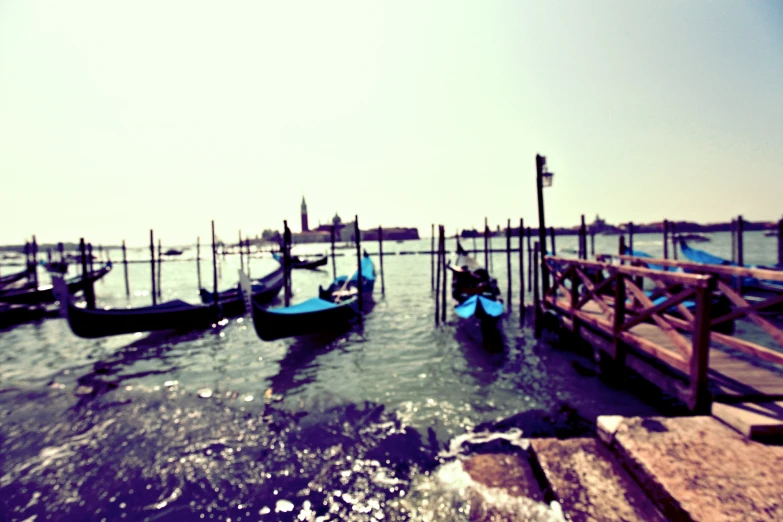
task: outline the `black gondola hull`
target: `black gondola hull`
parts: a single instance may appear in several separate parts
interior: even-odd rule
[[[30,305],[34,304],[51,303],[56,301],[52,285],[42,285],[35,289],[16,290],[0,293],[0,302],[11,304],[26,304]],[[102,278],[111,271],[111,266],[109,265],[93,273],[88,279],[92,283]],[[79,280],[68,283],[68,288],[69,294],[74,294],[83,289],[84,283],[80,278]]]
[[[283,338],[310,334],[322,331],[349,327],[359,316],[357,301],[353,300],[339,307],[312,312],[292,314],[282,314],[266,310],[254,303],[253,308],[253,323],[258,336],[265,341],[271,341]]]

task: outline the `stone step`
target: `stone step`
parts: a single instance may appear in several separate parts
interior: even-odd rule
[[[563,439],[531,439],[531,447],[555,498],[561,505],[564,513],[574,522],[593,521],[661,521],[665,520],[642,490],[626,472],[607,448],[594,438]]]
[[[712,406],[712,415],[716,418],[750,439],[768,442],[778,442],[783,441],[783,402],[753,403],[723,404],[715,402]]]
[[[783,520],[783,478],[780,472],[783,467],[783,447],[766,445],[750,440],[732,430],[714,418],[707,416],[672,418],[642,418],[598,417],[598,430],[600,438],[608,443],[612,451],[666,516],[672,520],[695,521],[754,521]]]

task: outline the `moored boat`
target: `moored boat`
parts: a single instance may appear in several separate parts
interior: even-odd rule
[[[504,311],[504,306],[496,279],[491,278],[489,272],[464,250],[458,241],[457,246],[457,259],[454,265],[447,265],[452,273],[452,296],[457,302],[455,311],[459,317],[466,319],[475,318],[481,323],[483,329],[494,327]]]
[[[284,272],[282,266],[278,266],[276,269],[265,276],[252,282],[251,289],[253,301],[262,304],[266,304],[272,301],[280,292],[284,285]],[[241,285],[237,284],[235,288],[222,291],[218,293],[218,302],[225,317],[231,317],[241,315],[247,311],[245,302],[241,290]],[[214,303],[214,294],[206,289],[201,287],[200,292],[201,300],[203,304],[210,304]]]
[[[332,302],[339,300],[343,300],[348,297],[357,295],[358,277],[358,271],[354,271],[351,277],[343,275],[339,276],[325,289],[319,285],[319,298]],[[374,290],[374,286],[376,279],[375,268],[372,260],[369,255],[365,252],[361,261],[362,291],[364,297],[371,297]]]
[[[61,310],[61,314],[67,318],[70,328],[75,335],[85,338],[94,338],[140,332],[167,330],[183,331],[208,328],[222,318],[220,307],[213,305],[194,305],[178,300],[145,307],[122,309],[89,309],[76,306],[63,280],[55,276],[53,282]]]
[[[46,285],[39,285],[35,288],[28,288],[9,290],[0,292],[0,302],[12,304],[31,304],[52,303],[56,301],[52,284]],[[107,263],[106,265],[88,275],[88,284],[92,284],[106,275],[110,272],[112,267],[111,263]],[[69,291],[72,294],[77,292],[83,289],[84,283],[82,276],[80,275],[69,279],[66,283]],[[58,276],[52,276],[53,280]]]
[[[315,269],[319,267],[324,266],[328,263],[328,259],[326,255],[311,260],[303,259],[298,256],[291,256],[291,267],[295,269]],[[276,252],[272,254],[274,259],[281,263],[284,259]]]

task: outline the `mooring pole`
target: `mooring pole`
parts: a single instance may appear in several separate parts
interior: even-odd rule
[[[783,268],[783,218],[778,223],[778,265]]]
[[[556,253],[555,235],[555,231],[554,227],[550,227],[549,231],[550,231],[551,244],[552,248],[551,253],[550,255],[554,256],[558,255]],[[543,253],[542,252],[542,257],[547,254]]]
[[[582,259],[586,260],[588,259],[587,248],[587,232],[584,213],[581,215],[580,238],[580,248],[582,256]]]
[[[434,222],[431,227],[431,249],[430,253],[431,261],[431,290],[435,290],[435,227]]]
[[[150,256],[151,278],[151,288],[152,302],[153,306],[157,304],[156,274],[155,265],[154,230],[150,228]]]
[[[744,220],[741,215],[737,217],[737,265],[741,267],[744,266]]]
[[[211,222],[212,254],[213,274],[213,303],[216,307],[219,301],[218,296],[218,282],[217,259],[217,248],[215,230],[215,223],[213,219]]]
[[[484,239],[484,259],[485,263],[484,264],[485,268],[489,271],[490,267],[489,266],[489,234],[488,221],[485,216]]]
[[[528,268],[528,287],[532,289],[532,271],[534,267],[533,264],[533,251],[531,241],[532,235],[532,231],[531,227],[527,227],[526,233],[527,239]]]
[[[201,271],[200,266],[200,236],[198,236],[196,246],[196,254],[197,276],[197,280],[198,290],[200,291],[202,287]]]
[[[36,289],[38,286],[38,274],[37,270],[38,266],[37,256],[38,252],[38,247],[36,237],[37,236],[33,235],[32,240],[31,248],[32,258],[32,268],[34,276],[34,282]]]
[[[678,255],[676,229],[676,222],[670,222],[669,225],[670,235],[672,246],[672,256],[674,260],[678,260]]]
[[[383,227],[379,226],[378,231],[379,248],[379,252],[381,279],[381,285],[382,295],[385,295],[385,283],[383,263],[383,233],[382,228]]]
[[[123,265],[124,269],[124,277],[125,281],[126,297],[130,298],[129,277],[127,257],[126,243],[124,239],[122,242]]]
[[[87,308],[93,310],[96,306],[96,301],[94,289],[93,272],[93,249],[91,243],[87,243],[87,268],[88,274],[86,279],[85,294]]]
[[[335,225],[332,225],[330,230],[331,242],[331,256],[333,272],[333,280],[336,279],[336,271],[335,248]]]
[[[632,222],[628,222],[628,247],[630,251],[630,255],[633,255],[634,248],[633,241],[634,231],[634,227]]]
[[[663,220],[663,255],[664,259],[668,259],[668,253],[669,231],[669,224],[668,220]]]
[[[363,288],[363,276],[361,268],[362,266],[361,239],[361,235],[358,220],[358,215],[355,215],[355,238],[357,257],[357,281],[358,301],[360,313],[360,317],[364,314]]]
[[[508,290],[507,292],[508,312],[511,313],[513,307],[512,298],[512,282],[511,259],[511,223],[510,219],[507,220],[506,237],[507,271],[507,286]]]
[[[730,224],[731,246],[731,259],[732,263],[736,263],[737,259],[737,253],[736,230],[736,222],[733,218]]]
[[[249,279],[251,276],[251,246],[250,239],[248,238],[247,237],[245,241],[246,249],[247,275]]]
[[[442,264],[441,255],[440,228],[439,226],[439,231],[437,255],[436,270],[437,272],[435,280],[435,292],[434,296],[435,300],[435,326],[439,325],[440,321],[440,300],[441,272]],[[434,253],[434,247],[433,250]]]
[[[162,252],[161,239],[158,239],[158,248],[157,269],[158,267],[157,274],[157,284],[158,296],[162,301]]]
[[[446,239],[445,226],[441,224],[440,228],[441,232],[442,256],[443,267],[442,272],[441,299],[442,297],[441,308],[441,321],[445,324],[447,311],[446,302],[446,294],[447,296],[446,287],[447,281],[446,268],[447,264],[446,257]]]
[[[244,259],[242,246],[243,244],[241,232],[241,229],[238,234],[238,250],[240,261],[240,269],[243,273],[245,271],[244,266]]]
[[[519,273],[520,286],[519,299],[520,321],[521,325],[524,321],[524,298],[525,294],[524,259],[524,222],[521,217],[519,224],[518,237],[518,251]]]
[[[290,260],[289,231],[287,224],[287,220],[284,220],[283,241],[283,252],[284,278],[285,282],[284,287],[284,306],[286,307],[290,306],[291,295],[292,291],[291,286],[291,273],[292,269]]]
[[[534,334],[536,338],[540,337],[541,331],[541,314],[538,278],[539,268],[543,269],[543,264],[539,265],[538,261],[539,255],[539,248],[540,250],[539,242],[535,242],[533,252],[533,261],[534,265],[533,276],[533,289],[534,311]]]

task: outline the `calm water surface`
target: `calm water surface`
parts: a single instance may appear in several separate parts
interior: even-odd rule
[[[517,256],[513,256],[514,311],[502,321],[503,337],[500,346],[485,346],[477,329],[449,312],[446,324],[435,328],[429,255],[385,257],[386,296],[377,284],[375,304],[363,323],[348,332],[265,343],[258,339],[247,319],[233,319],[210,330],[183,335],[143,334],[92,340],[76,338],[61,318],[23,325],[0,334],[0,520],[469,520],[471,507],[461,493],[471,482],[457,462],[482,446],[458,443],[474,432],[490,431],[506,437],[589,434],[597,414],[648,415],[675,412],[656,396],[610,389],[585,368],[586,360],[533,339],[530,329],[520,327]],[[149,266],[130,264],[131,298],[126,299],[121,265],[95,287],[100,306],[149,305]],[[197,302],[195,262],[164,263],[162,279],[164,298]],[[332,278],[329,270],[294,273],[295,300],[307,299]],[[772,263],[774,238],[746,239],[746,260],[757,263]],[[221,287],[235,284],[238,260],[230,257],[221,262]],[[659,237],[636,236],[635,248],[656,254],[661,248]],[[506,257],[495,253],[492,269],[506,294]],[[558,519],[557,512],[531,501],[530,519]],[[384,244],[386,251],[428,249],[429,241]],[[719,255],[729,253],[728,235],[718,235],[706,248]],[[255,277],[275,267],[271,259],[255,258],[251,267]],[[617,237],[597,237],[597,251],[614,251]],[[339,274],[353,269],[355,257],[337,257]],[[575,249],[576,238],[558,238],[558,251]],[[201,266],[204,282],[211,281],[211,268]],[[308,245],[302,251],[323,251],[322,245]],[[130,253],[143,258],[143,248]],[[496,249],[506,242],[497,237]]]

